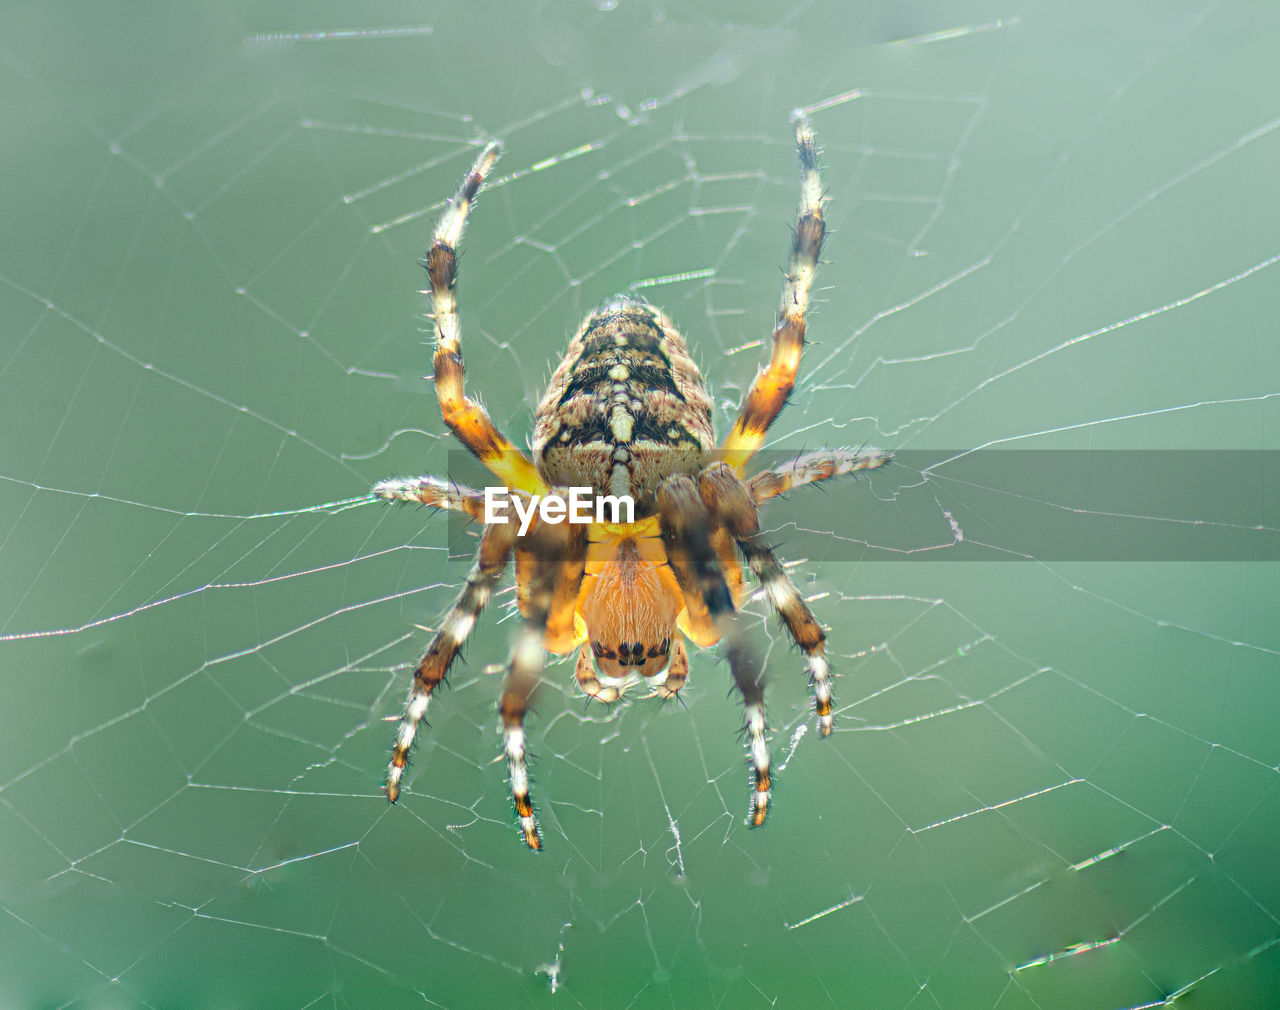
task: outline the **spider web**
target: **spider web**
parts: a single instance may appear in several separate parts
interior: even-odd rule
[[[1280,127],[1272,7],[1257,3],[639,4],[378,6],[359,15],[292,3],[70,12],[55,5],[8,7],[0,59],[7,95],[0,471],[0,1000],[7,1005],[1002,1007],[1267,1006],[1280,985],[1280,765],[1275,488]],[[798,189],[787,112],[806,105],[823,149],[831,231],[800,388],[771,435],[770,452],[873,443],[900,453],[894,468],[771,504],[765,522],[831,638],[838,708],[833,738],[814,733],[800,662],[758,598],[747,607],[771,675],[768,703],[778,787],[768,828],[748,832],[740,707],[716,652],[695,654],[683,706],[583,707],[567,660],[550,666],[530,729],[545,854],[521,850],[497,754],[494,703],[512,622],[509,592],[491,606],[431,717],[397,808],[378,789],[411,665],[465,572],[470,542],[426,512],[357,502],[375,479],[450,469],[429,382],[417,260],[442,201],[487,136],[508,146],[466,236],[459,292],[470,385],[517,443],[566,335],[590,306],[618,290],[642,292],[679,322],[713,386],[722,432],[766,350]]]

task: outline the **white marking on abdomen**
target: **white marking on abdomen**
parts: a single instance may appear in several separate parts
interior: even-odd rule
[[[632,439],[633,425],[633,419],[630,413],[624,408],[616,405],[613,410],[610,422],[610,430],[618,442],[628,442]]]

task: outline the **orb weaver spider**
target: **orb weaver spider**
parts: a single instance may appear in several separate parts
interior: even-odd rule
[[[426,260],[435,330],[434,379],[444,424],[497,477],[513,500],[575,486],[634,499],[633,523],[562,524],[537,520],[521,535],[510,521],[485,523],[470,573],[414,671],[410,696],[396,735],[384,790],[395,803],[410,750],[434,690],[441,684],[514,553],[518,606],[525,620],[515,642],[498,707],[514,808],[525,844],[535,851],[543,846],[530,795],[524,720],[548,651],[562,655],[578,649],[575,678],[586,696],[611,704],[636,680],[649,679],[652,697],[673,698],[688,679],[689,663],[682,637],[704,648],[724,640],[732,678],[743,700],[752,783],[748,822],[763,825],[770,805],[770,762],[763,703],[764,673],[740,630],[736,612],[745,595],[740,558],[744,559],[804,656],[821,735],[832,733],[832,697],[824,631],[759,531],[758,505],[800,485],[883,465],[891,457],[875,449],[818,450],[747,478],[743,473],[794,388],[805,336],[805,316],[825,231],[820,175],[813,134],[803,113],[793,116],[801,171],[801,198],[769,362],[755,377],[725,442],[716,450],[710,395],[679,331],[661,310],[632,295],[617,295],[591,313],[575,333],[536,411],[531,460],[500,433],[482,406],[465,394],[456,294],[457,250],[468,214],[501,150],[496,140],[480,153],[436,227]],[[381,498],[455,510],[484,523],[486,496],[475,490],[425,475],[382,481],[373,490]]]

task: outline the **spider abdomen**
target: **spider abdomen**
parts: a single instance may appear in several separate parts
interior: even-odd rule
[[[597,494],[630,495],[635,501],[637,518],[652,513],[656,488],[668,475],[697,473],[715,444],[710,401],[701,375],[676,327],[660,310],[642,300],[621,294],[592,313],[578,330],[554,373],[537,411],[532,449],[534,464],[548,486],[591,487]]]

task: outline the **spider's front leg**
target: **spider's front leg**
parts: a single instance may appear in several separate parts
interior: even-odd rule
[[[795,227],[790,265],[787,272],[773,336],[773,349],[768,365],[757,374],[742,405],[739,416],[723,444],[724,459],[740,473],[763,442],[768,429],[784,407],[795,384],[805,340],[807,308],[825,233],[820,174],[814,136],[806,118],[798,112],[794,116],[801,177],[801,198]]]
[[[505,569],[515,541],[516,531],[514,523],[488,525],[482,534],[473,565],[466,581],[415,670],[411,694],[397,732],[385,785],[387,799],[394,804],[399,796],[401,778],[419,725],[427,710],[431,694],[442,681],[489,599],[498,580]]]
[[[804,652],[820,731],[823,736],[831,734],[833,723],[829,667],[825,655],[825,633],[776,556],[760,534],[757,508],[748,487],[726,463],[707,467],[699,477],[700,496],[714,518],[728,529],[791,636]]]
[[[519,543],[517,564],[520,604],[525,621],[516,640],[499,705],[503,734],[503,750],[507,761],[512,799],[523,838],[528,848],[539,851],[542,845],[530,795],[526,738],[523,724],[531,697],[539,681],[544,663],[544,647],[557,625],[572,617],[571,604],[566,618],[566,601],[576,600],[586,557],[586,528],[579,524],[550,524],[535,520],[533,527]]]
[[[720,561],[711,545],[711,523],[708,511],[692,478],[681,474],[664,481],[657,493],[662,535],[671,567],[686,601],[701,601],[725,644],[731,672],[736,686],[743,697],[749,756],[752,768],[753,788],[749,811],[749,824],[761,826],[767,817],[771,791],[770,756],[766,739],[763,674],[757,657],[746,641]]]
[[[501,144],[495,140],[483,150],[461,183],[455,196],[438,222],[431,245],[423,263],[429,277],[436,343],[433,359],[434,380],[443,420],[457,438],[509,488],[540,494],[545,489],[533,465],[496,427],[482,406],[465,394],[460,322],[456,302],[457,250],[470,208],[501,151]]]

